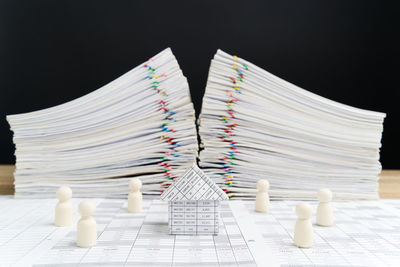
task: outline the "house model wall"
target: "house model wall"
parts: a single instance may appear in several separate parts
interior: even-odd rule
[[[169,224],[170,234],[203,235],[218,234],[219,224],[219,209],[220,201],[227,200],[227,195],[207,176],[195,164],[179,178],[161,195],[161,199],[169,201]]]

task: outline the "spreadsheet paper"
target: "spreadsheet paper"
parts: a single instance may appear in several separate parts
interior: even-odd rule
[[[128,213],[125,199],[93,199],[97,206],[95,214],[98,229],[98,238],[96,246],[89,248],[80,248],[76,246],[76,223],[80,216],[75,212],[75,224],[70,227],[54,227],[54,210],[57,199],[13,199],[9,197],[0,197],[0,266],[132,266],[152,264],[157,266],[180,266],[195,265],[208,266],[240,265],[247,266],[302,266],[306,265],[321,266],[400,266],[400,201],[395,200],[344,202],[331,202],[334,209],[335,223],[333,227],[320,227],[315,225],[315,213],[313,217],[314,243],[313,248],[303,249],[295,247],[293,243],[294,226],[297,218],[294,210],[299,201],[271,201],[269,213],[255,213],[253,201],[229,201],[221,203],[221,210],[219,235],[213,236],[191,236],[169,235],[168,230],[168,203],[158,200],[144,200],[142,213]],[[75,211],[81,199],[72,199]],[[310,202],[315,212],[318,202]]]

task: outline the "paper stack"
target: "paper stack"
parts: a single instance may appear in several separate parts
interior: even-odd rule
[[[75,197],[118,197],[129,192],[128,181],[133,176],[140,178],[143,183],[142,190],[144,194],[158,194],[196,161],[198,146],[194,112],[187,81],[170,49],[166,49],[141,65],[101,88],[80,98],[58,106],[30,113],[6,116],[14,135],[16,161],[15,182],[16,196],[53,197],[58,186],[67,185],[71,187]]]
[[[223,52],[219,50],[212,61],[199,122],[199,133],[204,150],[200,151],[200,167],[211,177],[233,198],[246,198],[255,196],[255,184],[259,178],[268,179],[271,185],[270,196],[274,198],[288,198],[315,199],[317,190],[326,187],[334,191],[334,199],[374,199],[378,197],[378,175],[381,170],[379,155],[385,114],[356,108],[338,103],[311,93],[277,77],[247,61]]]

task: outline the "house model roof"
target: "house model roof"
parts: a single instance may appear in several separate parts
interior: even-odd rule
[[[174,201],[183,200],[226,200],[229,198],[222,189],[217,186],[215,182],[210,179],[195,163],[193,166],[186,170],[184,174],[172,183],[168,188],[161,196],[162,200]]]

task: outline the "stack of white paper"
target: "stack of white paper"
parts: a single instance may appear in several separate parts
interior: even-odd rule
[[[338,103],[311,93],[277,77],[244,60],[225,53],[219,50],[212,61],[199,122],[199,132],[203,149],[200,153],[200,166],[205,168],[205,172],[227,191],[231,197],[254,197],[256,183],[258,179],[268,179],[271,185],[270,196],[274,198],[315,198],[317,189],[327,187],[334,191],[336,199],[374,199],[378,197],[377,175],[382,171],[379,161],[380,143],[385,114],[359,109]]]
[[[13,140],[16,146],[16,163],[15,182],[16,196],[53,197],[58,186],[65,185],[71,186],[75,196],[88,197],[113,197],[128,193],[128,179],[134,176],[139,177],[143,183],[142,191],[146,194],[158,194],[178,176],[195,162],[198,148],[194,112],[187,81],[170,49],[166,49],[146,62],[96,91],[72,101],[58,106],[30,113],[6,116],[14,135]]]

